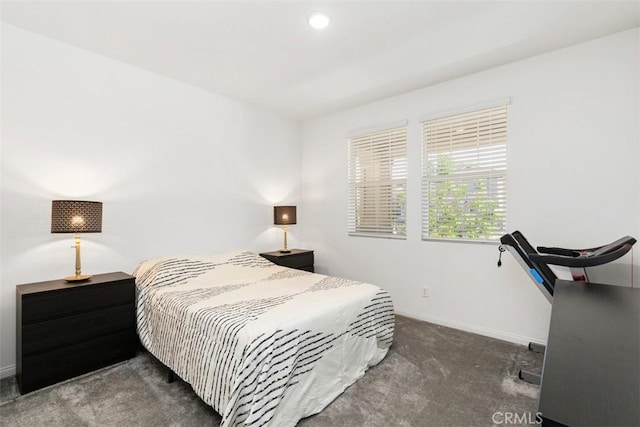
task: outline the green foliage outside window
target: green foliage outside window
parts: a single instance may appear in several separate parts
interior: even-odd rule
[[[439,155],[435,164],[434,175],[439,178],[430,182],[428,198],[429,207],[428,214],[428,220],[429,236],[436,238],[491,239],[497,238],[497,232],[501,227],[501,217],[495,213],[499,203],[492,198],[489,192],[490,181],[486,178],[460,178],[461,172],[456,177],[454,173],[471,167],[457,164],[448,155]],[[446,179],[449,175],[452,179]]]
[[[406,193],[403,185],[400,191],[396,194],[395,201],[393,229],[393,235],[399,235],[406,236]]]

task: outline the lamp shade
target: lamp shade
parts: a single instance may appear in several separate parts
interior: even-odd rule
[[[102,202],[67,200],[54,200],[52,203],[51,228],[51,233],[97,233],[101,232],[102,224]]]
[[[274,225],[287,225],[296,224],[296,206],[274,206]]]

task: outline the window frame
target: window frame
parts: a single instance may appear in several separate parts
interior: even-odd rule
[[[408,154],[408,120],[347,133],[347,179],[348,191],[347,214],[347,233],[350,236],[384,238],[406,240],[407,194]],[[374,205],[361,201],[366,188],[373,190],[369,197],[376,200]],[[393,213],[399,194],[404,194],[404,200],[399,213]],[[371,169],[375,179],[365,178],[367,169]],[[386,143],[388,156],[380,155]],[[358,162],[362,163],[363,158],[366,166],[359,170]],[[358,215],[358,210],[366,210],[371,213]],[[368,216],[364,225],[360,225],[363,215]],[[394,221],[394,217],[405,218],[400,222]],[[382,203],[378,203],[381,196],[386,199]],[[355,153],[361,150],[361,156]],[[400,176],[394,177],[394,171]],[[370,147],[364,147],[369,142]]]

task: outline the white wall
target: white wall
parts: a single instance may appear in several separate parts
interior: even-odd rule
[[[298,126],[265,111],[3,24],[2,29],[2,132],[0,184],[0,376],[11,375],[15,361],[15,284],[60,278],[73,272],[72,236],[50,234],[50,200],[57,198],[78,198],[104,201],[103,233],[83,237],[83,272],[131,271],[142,259],[165,254],[225,251],[241,247],[259,251],[281,246],[282,233],[271,225],[271,206],[276,203],[302,203],[299,224],[290,228],[291,246],[299,246],[304,229],[304,246],[316,250],[317,271],[381,284],[391,292],[400,313],[518,342],[545,341],[550,307],[508,253],[501,269],[496,269],[497,246],[420,241],[420,116],[507,96],[511,96],[509,152],[509,230],[521,229],[534,244],[578,247],[604,243],[625,234],[640,236],[639,109],[639,29],[629,31],[303,123],[303,144],[300,149]],[[346,132],[399,120],[409,119],[408,239],[403,241],[346,236]],[[592,279],[629,283],[629,255],[614,267],[593,271]],[[430,286],[430,298],[420,298],[421,287]]]
[[[508,230],[522,230],[534,245],[588,247],[606,243],[626,234],[639,237],[639,155],[639,30],[635,29],[437,85],[305,122],[302,127],[303,153],[302,171],[304,203],[300,223],[305,225],[305,241],[316,250],[316,267],[321,272],[380,284],[392,293],[397,311],[414,317],[518,342],[546,341],[550,306],[509,253],[503,255],[503,268],[496,268],[497,245],[420,241],[420,116],[468,106],[508,96],[512,102],[509,109],[508,184]],[[407,219],[408,235],[407,241],[347,236],[347,151],[345,134],[350,131],[402,120],[409,120],[408,144],[409,166]],[[631,284],[630,254],[612,267],[594,269],[591,279]],[[421,286],[430,286],[429,298],[421,298]],[[635,271],[636,287],[640,275]]]
[[[251,106],[205,91],[6,25],[2,25],[2,141],[1,196],[0,375],[12,375],[15,361],[15,285],[60,278],[74,273],[73,236],[50,234],[51,199],[77,198],[104,202],[103,233],[83,236],[83,272],[91,274],[114,271],[131,272],[139,261],[155,256],[186,253],[213,253],[236,249],[271,250],[282,245],[282,231],[272,226],[272,204],[300,202],[300,156],[298,124]],[[296,245],[300,230],[290,226],[291,245]]]

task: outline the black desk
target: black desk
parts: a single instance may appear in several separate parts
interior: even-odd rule
[[[539,402],[539,408],[546,425],[591,426],[640,426],[640,289],[590,283],[586,284],[558,280],[555,286],[549,335],[545,356]]]

